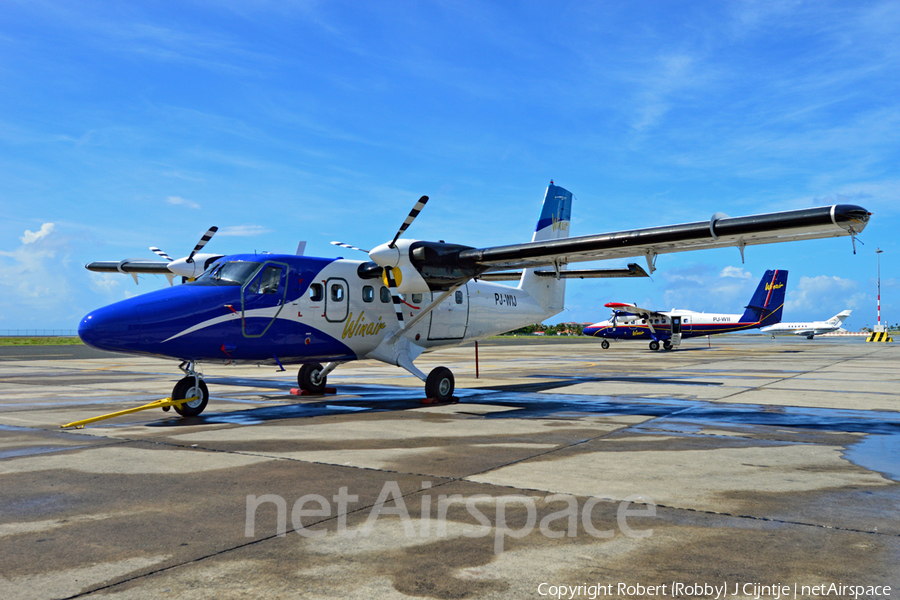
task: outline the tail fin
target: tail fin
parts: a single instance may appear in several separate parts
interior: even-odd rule
[[[551,181],[546,191],[540,216],[532,240],[534,242],[559,239],[568,237],[573,197],[572,193],[565,189],[555,185]],[[520,280],[519,288],[528,293],[547,311],[549,317],[562,311],[564,307],[565,280],[548,277],[538,277],[534,272],[536,268],[526,268]],[[560,270],[565,270],[566,264],[558,266]]]
[[[851,314],[852,310],[844,310],[831,318],[826,322],[841,325],[845,319]]]
[[[741,318],[741,323],[757,323],[757,328],[781,322],[787,284],[788,270],[768,270],[762,278],[744,313]]]

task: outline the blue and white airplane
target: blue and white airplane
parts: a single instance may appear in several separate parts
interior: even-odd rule
[[[452,401],[455,382],[451,370],[439,366],[426,375],[413,364],[421,353],[476,340],[544,320],[563,310],[566,278],[616,275],[624,270],[566,270],[569,262],[644,256],[652,272],[658,254],[700,249],[759,244],[859,234],[865,228],[871,213],[855,205],[839,205],[733,218],[718,213],[709,221],[568,238],[573,194],[550,182],[531,243],[478,248],[448,243],[400,238],[427,201],[423,195],[392,240],[369,251],[369,261],[272,254],[240,254],[221,257],[193,282],[134,297],[91,312],[80,322],[79,337],[92,348],[177,359],[185,376],[174,387],[172,399],[192,399],[174,406],[180,415],[199,416],[210,397],[200,371],[201,363],[301,364],[297,378],[301,389],[315,393],[325,389],[327,375],[344,362],[371,358],[401,367],[425,382],[426,397],[443,402]],[[486,280],[510,278],[509,269],[524,269],[515,288]],[[630,268],[622,275],[643,275]]]
[[[613,315],[609,320],[584,327],[584,335],[604,338],[601,345],[605,350],[610,346],[608,339],[625,340],[650,340],[649,346],[652,351],[659,350],[661,341],[664,349],[669,350],[680,344],[682,339],[723,333],[729,333],[764,327],[781,322],[788,275],[787,270],[768,270],[763,276],[743,314],[718,314],[680,310],[659,312],[641,308],[633,304],[607,303],[605,307],[613,309]]]

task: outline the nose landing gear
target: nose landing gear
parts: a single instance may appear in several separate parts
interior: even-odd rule
[[[208,389],[199,372],[194,369],[194,363],[185,361],[178,367],[187,375],[177,382],[172,393],[172,400],[178,400],[189,398],[195,398],[190,401],[172,405],[177,413],[182,416],[191,417],[200,415],[206,407],[209,399]]]

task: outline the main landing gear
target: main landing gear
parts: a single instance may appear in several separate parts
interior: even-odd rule
[[[172,406],[180,416],[191,417],[200,415],[207,406],[209,398],[208,389],[199,372],[195,371],[193,362],[183,362],[179,368],[187,375],[177,382],[172,393],[172,399],[177,400],[188,398],[195,398],[193,400]],[[165,406],[162,410],[167,411],[170,406]]]
[[[439,403],[447,403],[456,401],[453,395],[455,388],[455,379],[450,369],[442,366],[434,368],[425,378],[424,373],[409,371],[425,380],[425,394],[429,400]],[[324,367],[318,363],[309,363],[301,366],[298,375],[298,383],[301,389],[313,394],[322,394],[326,386],[327,374],[333,370],[340,363],[330,363]]]
[[[652,340],[649,344],[649,349],[653,351],[658,351],[660,348],[660,343],[656,340]],[[662,346],[666,351],[674,349],[671,340],[667,339],[663,341]]]

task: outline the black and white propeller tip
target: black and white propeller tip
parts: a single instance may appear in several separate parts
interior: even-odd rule
[[[388,246],[391,248],[395,247],[396,242],[399,238],[413,222],[427,203],[429,196],[423,195],[417,202],[409,214]]]
[[[194,255],[198,253],[210,240],[213,236],[218,230],[218,226],[213,226],[204,234],[191,253],[188,257],[186,262],[190,263],[193,259]]]

